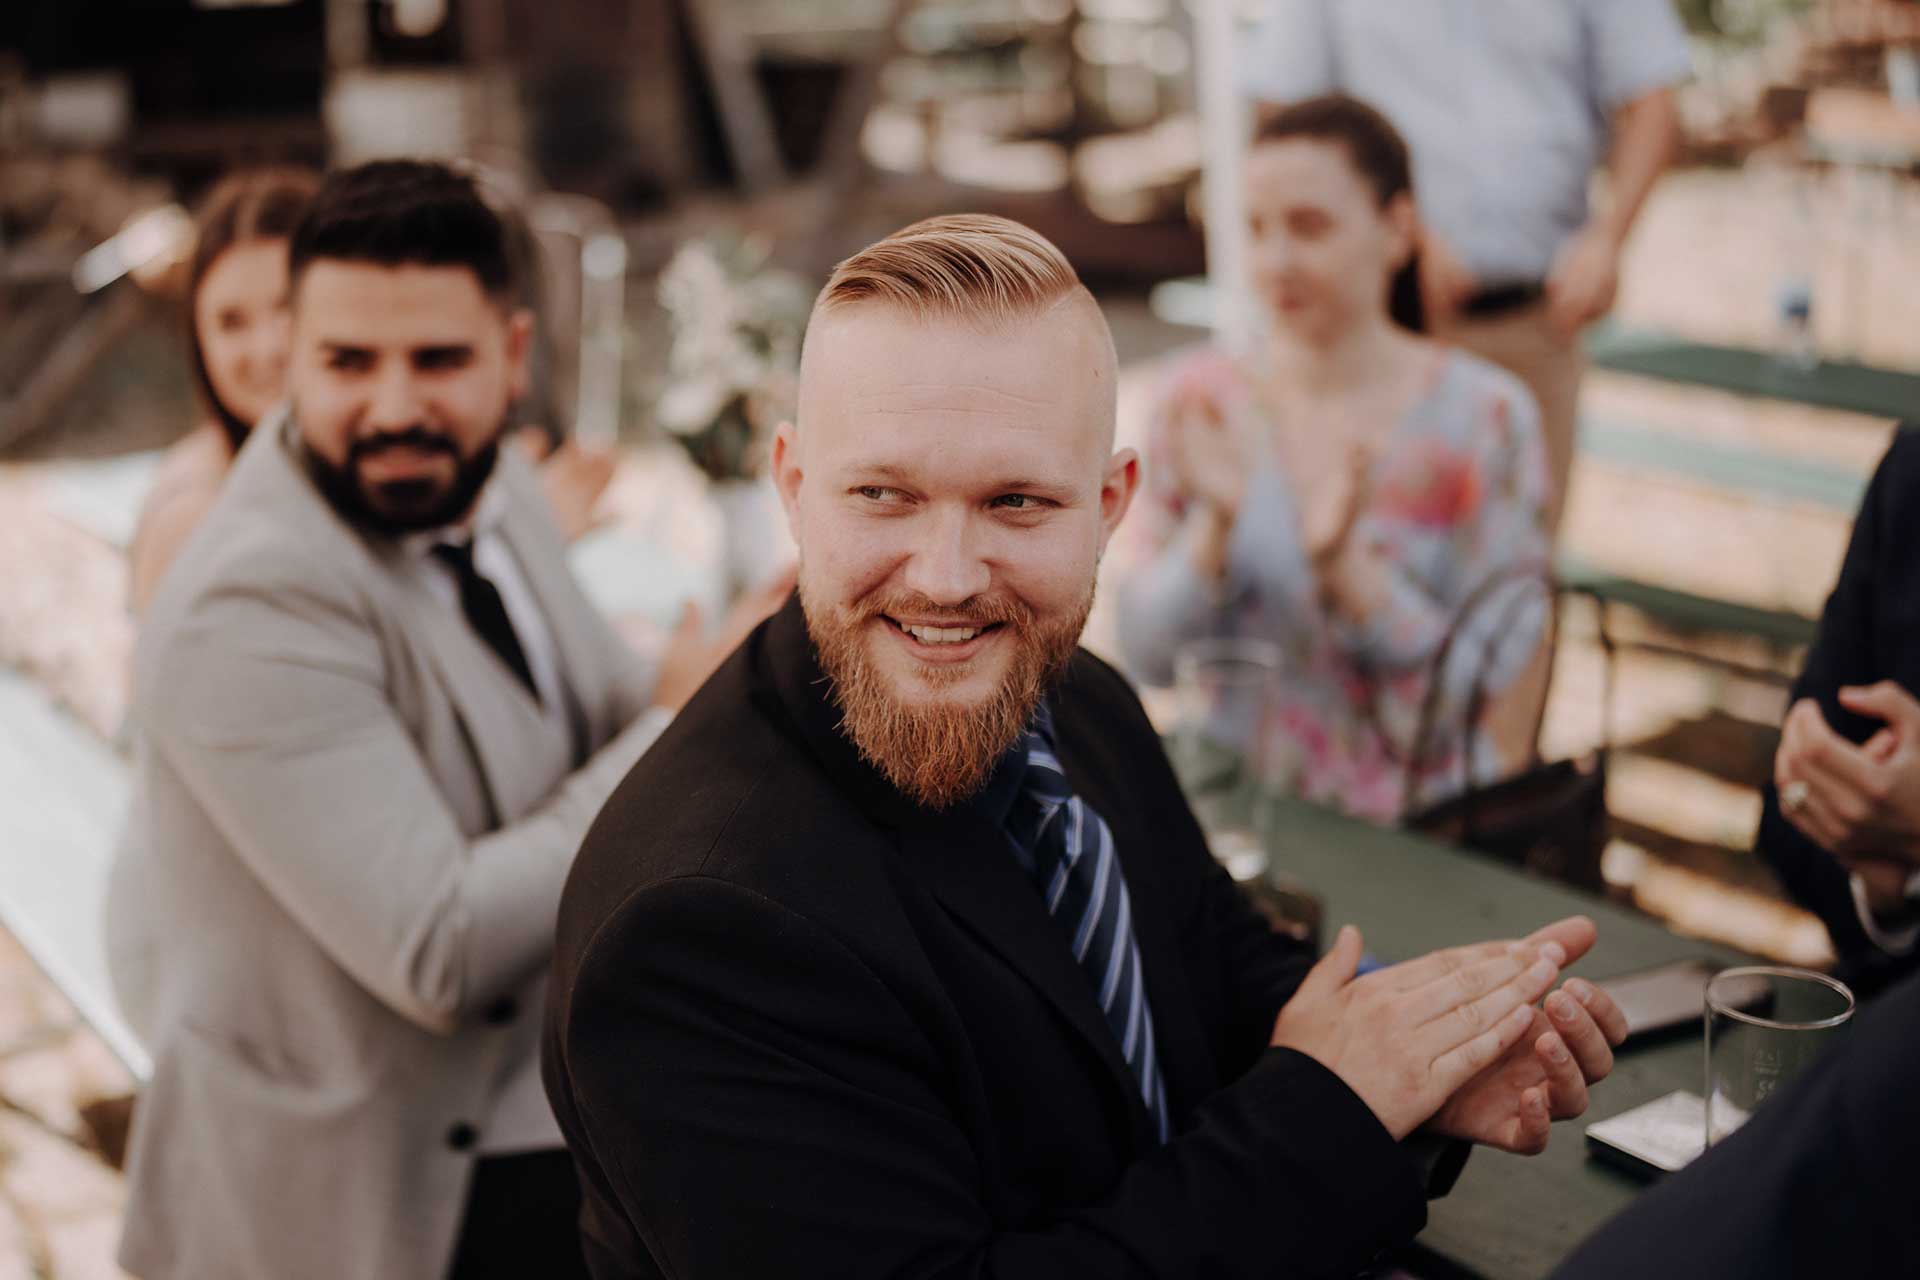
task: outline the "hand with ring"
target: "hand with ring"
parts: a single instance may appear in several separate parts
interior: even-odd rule
[[[1833,730],[1814,699],[1801,699],[1789,710],[1774,767],[1781,811],[1786,820],[1852,870],[1870,863],[1891,863],[1920,868],[1920,701],[1890,680],[1864,688],[1842,688],[1837,695],[1841,706],[1855,715],[1883,722],[1865,743],[1857,745]]]

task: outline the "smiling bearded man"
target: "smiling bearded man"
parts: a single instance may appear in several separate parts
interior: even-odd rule
[[[1113,452],[1115,357],[1103,316],[1058,250],[1028,229],[996,217],[949,217],[911,226],[841,264],[817,301],[803,355],[798,420],[776,433],[772,470],[801,554],[800,593],[730,657],[615,793],[590,832],[563,896],[544,1051],[546,1088],[582,1176],[588,1263],[598,1277],[1251,1276],[1348,1273],[1420,1228],[1435,1155],[1462,1153],[1461,1138],[1538,1151],[1552,1116],[1578,1114],[1623,1025],[1601,994],[1555,1031],[1532,1004],[1595,936],[1586,920],[1561,921],[1527,940],[1463,948],[1354,978],[1361,940],[1350,928],[1320,964],[1295,941],[1270,934],[1209,854],[1138,701],[1115,671],[1077,647],[1103,549],[1139,482],[1132,451]]]

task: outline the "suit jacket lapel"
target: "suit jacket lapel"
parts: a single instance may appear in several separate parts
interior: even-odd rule
[[[1151,1124],[1135,1080],[1098,1003],[1087,974],[1074,959],[1060,923],[1046,913],[1038,891],[1018,865],[1004,833],[963,812],[901,832],[901,849],[908,866],[967,930],[1028,981],[1082,1039],[1104,1067],[1108,1083],[1123,1092],[1138,1135],[1151,1140]]]
[[[541,611],[553,641],[557,673],[574,733],[575,758],[582,759],[617,729],[604,721],[604,697],[597,696],[613,679],[605,668],[603,648],[590,629],[598,624],[587,601],[572,580],[559,534],[544,517],[543,498],[523,464],[503,449],[495,480],[506,489],[508,500],[499,530],[516,559]]]

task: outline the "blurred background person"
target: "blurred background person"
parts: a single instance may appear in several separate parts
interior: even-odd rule
[[[1690,53],[1671,0],[1440,0],[1411,6],[1390,0],[1274,0],[1242,71],[1256,99],[1277,104],[1339,89],[1375,104],[1410,140],[1420,191],[1423,284],[1435,332],[1512,370],[1530,386],[1542,412],[1550,478],[1549,523],[1557,528],[1571,467],[1582,356],[1577,341],[1581,328],[1610,311],[1618,285],[1621,250],[1648,193],[1677,151],[1680,124],[1672,89],[1689,74]],[[1609,177],[1604,204],[1589,208],[1591,173],[1604,161]]]
[[[1121,645],[1132,671],[1154,684],[1169,681],[1180,645],[1207,636],[1271,639],[1283,649],[1281,709],[1268,730],[1295,759],[1294,786],[1307,798],[1383,822],[1400,817],[1410,767],[1418,800],[1431,803],[1463,783],[1465,742],[1479,742],[1473,773],[1488,780],[1503,771],[1492,744],[1456,724],[1480,667],[1475,644],[1449,665],[1433,748],[1412,760],[1434,660],[1469,596],[1497,574],[1544,561],[1546,486],[1536,408],[1524,385],[1493,364],[1420,335],[1416,216],[1406,146],[1378,111],[1335,94],[1283,108],[1260,127],[1246,165],[1254,288],[1272,315],[1275,339],[1246,364],[1205,349],[1177,361],[1148,437],[1147,491],[1128,531],[1133,561],[1120,572]],[[1537,651],[1546,614],[1535,608],[1496,645],[1488,682],[1496,692],[1510,684]],[[1475,618],[1494,619],[1507,611],[1496,598]]]
[[[221,181],[208,195],[197,219],[197,234],[187,279],[188,345],[194,380],[207,419],[167,450],[142,509],[129,553],[134,612],[143,614],[159,580],[216,497],[234,457],[252,429],[283,396],[288,347],[287,254],[289,239],[319,183],[319,176],[302,168],[273,168],[239,172]]]
[[[1920,541],[1920,437],[1909,427],[1899,431],[1868,486],[1838,578],[1821,618],[1818,635],[1792,693],[1755,849],[1776,871],[1789,892],[1825,922],[1847,982],[1867,992],[1920,967],[1920,704],[1913,695],[1920,685],[1920,574],[1912,550]]]

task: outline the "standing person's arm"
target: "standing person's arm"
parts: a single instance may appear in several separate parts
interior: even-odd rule
[[[1617,289],[1620,258],[1624,244],[1652,187],[1674,159],[1681,135],[1674,88],[1690,72],[1690,54],[1671,0],[1588,0],[1584,14],[1595,110],[1610,123],[1607,205],[1559,251],[1547,283],[1550,320],[1569,338],[1611,309]]]

